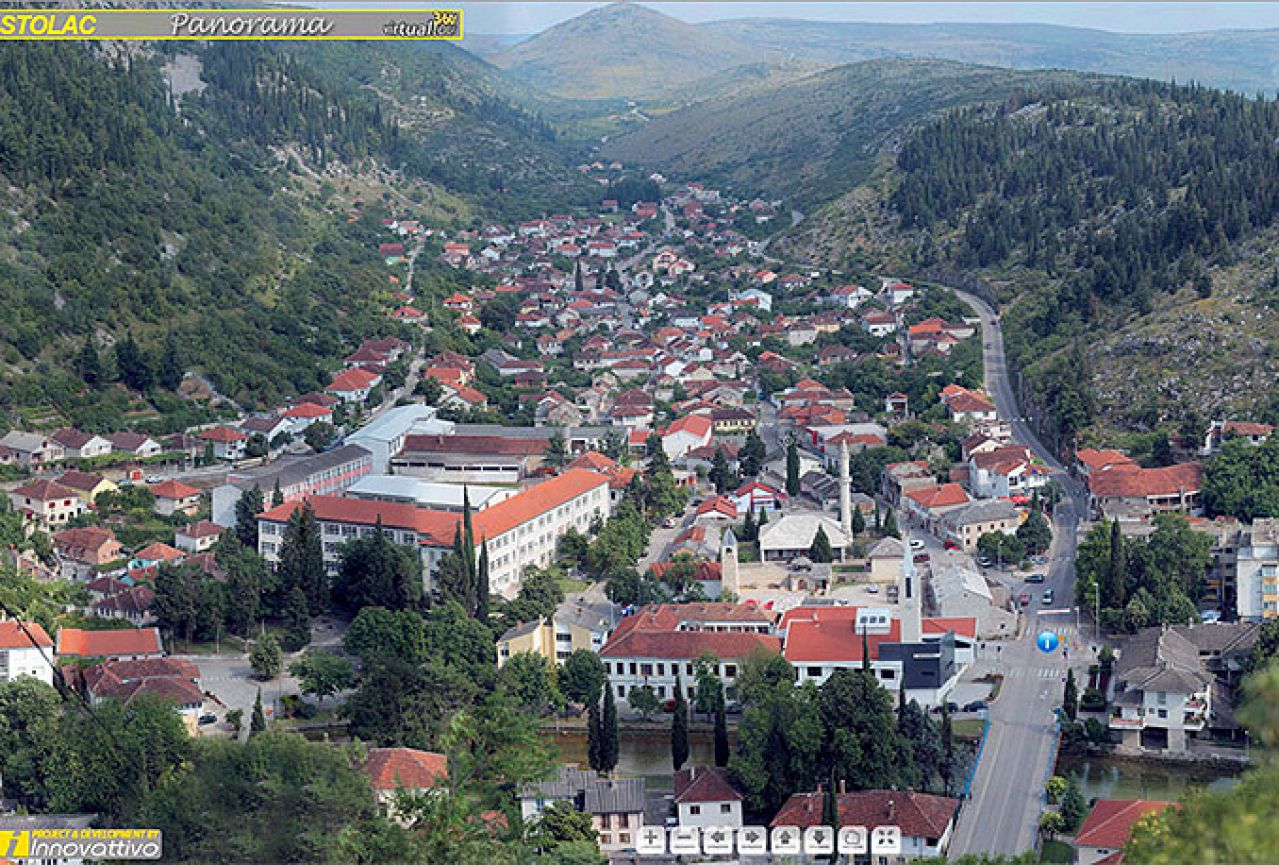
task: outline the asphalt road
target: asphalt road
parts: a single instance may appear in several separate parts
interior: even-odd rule
[[[1065,475],[1061,464],[1022,420],[1007,374],[1002,338],[991,307],[979,298],[956,291],[982,317],[986,387],[994,399],[1001,418],[1010,419],[1015,441],[1029,446],[1043,462],[1058,473],[1068,495],[1059,503],[1054,518],[1055,535],[1046,583],[1028,586],[1032,599],[1022,637],[1006,645],[990,668],[1005,675],[999,696],[991,705],[988,731],[983,751],[948,853],[953,856],[976,853],[1016,855],[1033,847],[1038,820],[1043,806],[1043,785],[1051,771],[1055,755],[1056,728],[1053,710],[1060,705],[1063,678],[1068,664],[1084,668],[1093,653],[1076,629],[1076,614],[1044,614],[1040,602],[1043,590],[1051,588],[1055,595],[1052,610],[1067,610],[1073,606],[1074,561],[1079,519],[1086,507],[1079,486]],[[1060,650],[1048,655],[1037,649],[1035,636],[1045,628],[1057,630],[1082,647],[1070,653],[1069,662]]]

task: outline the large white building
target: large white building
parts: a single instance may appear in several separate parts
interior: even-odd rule
[[[53,642],[41,626],[33,622],[25,623],[25,627],[12,620],[0,621],[0,682],[14,681],[23,676],[31,676],[51,686],[54,655]]]
[[[490,589],[508,598],[516,596],[525,567],[533,565],[545,567],[553,561],[559,536],[572,527],[585,534],[594,518],[606,520],[611,514],[607,476],[582,469],[572,469],[471,515],[477,550],[487,540],[490,560]],[[341,545],[348,540],[373,533],[380,518],[384,533],[395,542],[418,548],[428,591],[432,588],[431,576],[440,559],[451,551],[461,515],[457,512],[418,508],[411,504],[322,496],[307,498],[321,526],[325,562],[331,573],[339,567]],[[259,515],[259,551],[268,562],[278,562],[288,521],[301,502],[288,502]]]

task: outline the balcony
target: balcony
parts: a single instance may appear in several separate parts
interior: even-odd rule
[[[1144,728],[1145,724],[1145,719],[1141,717],[1130,718],[1116,715],[1110,718],[1109,725],[1110,729],[1134,729],[1139,730]]]

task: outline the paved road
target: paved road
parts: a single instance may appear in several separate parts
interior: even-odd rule
[[[1077,484],[1062,475],[1061,480],[1068,493],[1054,516],[1055,539],[1051,552],[1051,565],[1045,584],[1026,587],[1034,599],[1027,609],[1028,623],[1021,638],[1005,645],[990,668],[1005,675],[1001,693],[990,709],[990,726],[982,755],[949,852],[956,856],[968,853],[1017,854],[1033,847],[1043,800],[1043,784],[1051,770],[1055,755],[1056,729],[1052,711],[1059,705],[1067,662],[1061,651],[1048,656],[1037,649],[1034,638],[1042,628],[1063,629],[1071,641],[1083,642],[1075,631],[1075,614],[1042,614],[1040,602],[1044,588],[1054,590],[1053,609],[1067,609],[1073,606],[1074,561],[1078,522],[1086,507]],[[986,387],[995,400],[1001,418],[1011,419],[1014,440],[1030,447],[1043,462],[1060,473],[1064,468],[1020,418],[1020,412],[1007,376],[1002,339],[992,308],[977,297],[961,292],[955,292],[982,317]],[[1069,663],[1085,667],[1092,650],[1072,651]]]

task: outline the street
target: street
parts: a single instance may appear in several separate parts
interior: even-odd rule
[[[1027,608],[1028,624],[1020,638],[1005,645],[990,669],[1005,676],[1000,695],[991,705],[986,741],[949,850],[952,856],[976,853],[1017,855],[1033,847],[1044,798],[1042,790],[1055,761],[1057,730],[1053,712],[1060,704],[1067,662],[1060,650],[1046,655],[1036,646],[1036,636],[1044,627],[1059,631],[1082,647],[1087,643],[1074,628],[1076,618],[1073,611],[1074,561],[1079,519],[1087,510],[1079,485],[1064,475],[1064,467],[1038,440],[1022,418],[1007,377],[1002,338],[993,310],[982,300],[964,292],[954,292],[981,316],[987,391],[993,396],[1000,417],[1009,420],[1015,442],[1029,446],[1037,457],[1057,473],[1067,493],[1054,512],[1054,541],[1049,553],[1051,565],[1045,582],[1032,595],[1037,602],[1041,590],[1052,589],[1056,598],[1054,609],[1070,613],[1047,614],[1033,605]],[[1085,669],[1092,652],[1082,650],[1071,654],[1070,663],[1079,672]]]

